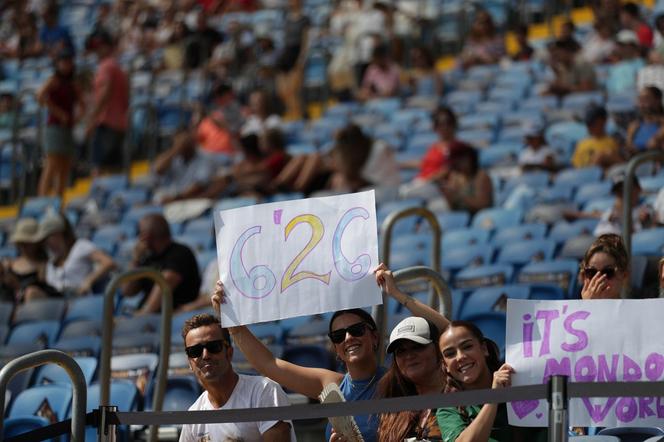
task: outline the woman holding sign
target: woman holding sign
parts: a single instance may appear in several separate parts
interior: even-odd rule
[[[298,366],[275,357],[265,345],[253,335],[247,327],[243,326],[228,328],[237,346],[257,371],[289,389],[314,399],[318,399],[325,386],[331,383],[338,384],[347,401],[373,399],[378,382],[386,371],[379,365],[375,354],[379,341],[376,324],[370,314],[361,309],[335,311],[330,321],[328,336],[333,343],[336,356],[346,365],[347,373],[343,374],[331,370]],[[414,315],[423,317],[440,329],[448,325],[449,321],[432,308],[405,294],[398,289],[391,273],[383,263],[375,271],[377,283],[386,293],[404,305]],[[378,418],[374,416],[354,416],[365,442],[377,441]],[[224,286],[219,280],[212,298],[213,307],[218,311],[224,302]],[[328,429],[328,439],[333,442],[342,442],[343,438]]]
[[[498,347],[494,342],[484,337],[479,328],[472,323],[464,321],[453,321],[442,333],[439,344],[443,359],[443,368],[447,375],[447,383],[446,392],[480,389],[494,389],[510,387],[513,368],[507,364],[500,365]],[[546,433],[536,429],[527,429],[511,427],[507,425],[507,411],[504,404],[486,404],[474,406],[440,408],[436,414],[443,441],[477,441],[504,442],[520,440],[528,441],[545,440]]]

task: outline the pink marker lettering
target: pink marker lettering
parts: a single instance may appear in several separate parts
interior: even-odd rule
[[[659,381],[664,371],[664,356],[658,353],[652,353],[646,358],[645,367],[645,374],[647,379],[652,382]]]
[[[533,356],[532,347],[533,330],[534,322],[525,322],[522,327],[523,333],[522,331],[523,340],[522,338],[523,346],[523,353],[525,358],[531,357]],[[533,318],[529,313],[523,316],[523,321],[529,321]]]
[[[602,422],[614,404],[618,398],[609,398],[603,408],[601,405],[593,405],[588,398],[582,398],[582,401],[593,421],[593,422],[598,423]]]
[[[650,397],[639,397],[639,418],[643,419],[648,417],[655,416],[655,412],[652,410],[651,406],[656,398]]]
[[[615,413],[617,418],[622,422],[627,423],[632,422],[636,418],[638,411],[636,402],[634,398],[628,397],[624,397],[619,399],[616,405]]]
[[[642,372],[637,362],[636,362],[627,356],[623,354],[623,380],[626,382],[637,381],[641,380],[642,376]]]
[[[542,336],[542,344],[540,350],[539,357],[550,353],[550,335],[551,327],[553,320],[559,317],[559,312],[556,310],[538,310],[536,316],[537,320],[544,319],[545,321],[544,328],[544,332]]]
[[[577,337],[577,342],[570,344],[564,343],[560,346],[564,351],[573,352],[577,352],[585,349],[588,345],[588,337],[586,332],[573,327],[573,323],[577,320],[585,320],[590,314],[590,312],[584,311],[578,311],[570,314],[564,321],[564,328],[567,333]]]
[[[615,354],[611,356],[611,368],[608,367],[607,359],[607,355],[598,355],[598,375],[597,377],[599,382],[617,382],[617,373],[619,361],[619,355]]]

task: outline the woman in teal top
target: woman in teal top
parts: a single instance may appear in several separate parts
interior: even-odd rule
[[[450,392],[476,389],[503,388],[511,386],[511,376],[514,371],[509,364],[500,365],[498,347],[494,342],[484,337],[478,327],[467,321],[452,321],[442,334],[439,341],[441,351],[443,358],[443,366],[447,374],[447,383],[446,392]],[[474,406],[438,408],[437,418],[443,441],[447,442],[462,441],[501,442],[546,440],[546,432],[539,429],[530,429],[510,427],[507,422],[507,412],[504,404],[486,404]]]

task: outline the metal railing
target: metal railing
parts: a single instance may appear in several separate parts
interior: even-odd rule
[[[442,231],[434,213],[427,209],[422,207],[414,207],[390,213],[383,222],[381,226],[382,237],[381,238],[381,247],[382,253],[381,260],[389,269],[390,265],[390,255],[393,229],[397,221],[408,217],[417,216],[421,217],[428,222],[431,228],[434,242],[432,249],[431,264],[432,269],[436,272],[440,272],[441,246]],[[376,321],[379,331],[384,332],[386,317],[384,308],[387,298],[383,292],[383,304],[378,305],[373,307],[372,314]],[[429,304],[436,309],[438,299],[432,289],[429,299]],[[382,338],[379,351],[382,355]]]
[[[19,357],[11,361],[0,370],[0,417],[4,416],[5,408],[5,395],[8,384],[12,377],[19,372],[30,368],[50,363],[54,363],[62,367],[71,379],[73,391],[71,431],[71,442],[85,442],[85,423],[87,392],[87,387],[84,375],[81,369],[74,359],[59,350],[43,350]],[[3,433],[4,419],[0,418],[0,440],[4,440]]]
[[[159,271],[149,268],[138,268],[115,276],[108,285],[104,295],[104,303],[102,337],[102,348],[100,364],[100,405],[105,406],[110,405],[111,358],[112,351],[114,296],[121,284],[141,279],[150,279],[160,287],[161,293],[161,317],[160,340],[159,363],[157,372],[156,385],[153,398],[153,409],[161,412],[165,392],[169,362],[171,338],[172,292],[169,285]],[[149,440],[153,442],[157,440],[157,426],[151,426]]]

